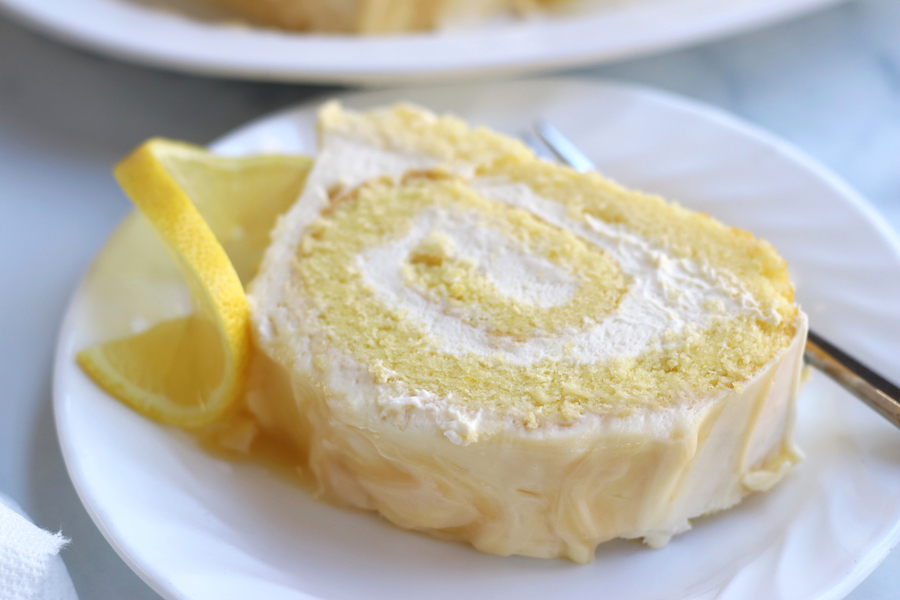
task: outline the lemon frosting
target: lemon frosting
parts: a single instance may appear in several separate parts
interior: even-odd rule
[[[622,188],[594,174],[582,174],[538,160],[517,141],[406,105],[359,115],[329,103],[320,112],[320,151],[301,198],[278,226],[249,296],[256,341],[265,354],[257,371],[282,382],[281,393],[255,395],[249,403],[262,424],[292,436],[307,459],[321,495],[334,502],[378,511],[397,525],[468,542],[487,552],[590,560],[597,543],[616,537],[639,537],[656,547],[689,526],[688,519],[730,506],[748,492],[772,486],[798,458],[791,432],[806,320],[795,304],[783,261],[767,243],[659,199]]]

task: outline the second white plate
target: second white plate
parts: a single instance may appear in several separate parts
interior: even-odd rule
[[[498,557],[399,530],[371,515],[344,511],[315,502],[307,492],[251,465],[232,464],[204,453],[186,434],[148,421],[103,393],[77,368],[72,357],[78,349],[112,335],[129,322],[128,305],[121,302],[122,288],[144,284],[128,280],[129,261],[147,254],[153,236],[130,221],[111,240],[75,293],[61,332],[56,361],[54,403],[62,451],[78,493],[104,535],[136,572],[165,598],[192,600],[338,598],[392,599],[579,599],[583,598],[772,600],[840,598],[867,575],[900,538],[900,436],[892,426],[824,378],[815,376],[801,396],[798,438],[808,458],[774,491],[750,497],[734,509],[694,522],[694,529],[655,552],[633,541],[600,545],[595,563],[580,567],[564,561]],[[714,110],[642,88],[564,80],[536,80],[500,84],[381,92],[346,96],[346,105],[363,108],[408,99],[512,134],[540,115],[554,122],[594,159],[602,171],[629,185],[662,194],[769,239],[788,260],[801,300],[815,328],[865,358],[884,373],[900,373],[900,245],[866,204],[827,173],[775,140]],[[229,153],[268,151],[313,152],[314,106],[303,106],[253,123],[220,141],[215,149]]]
[[[0,6],[18,19],[57,38],[117,58],[154,66],[200,74],[264,80],[377,84],[440,79],[478,75],[534,71],[611,61],[699,42],[783,20],[842,0],[579,0],[576,14],[486,24],[470,30],[376,37],[332,36],[290,33],[190,17],[176,12],[181,4],[188,5],[193,0],[0,0]],[[176,10],[163,10],[160,4]]]

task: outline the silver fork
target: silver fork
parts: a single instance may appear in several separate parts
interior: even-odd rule
[[[805,361],[830,377],[840,385],[863,401],[900,429],[900,388],[849,355],[810,330],[808,336],[804,354]],[[550,150],[555,158],[581,172],[597,170],[593,162],[570,140],[555,127],[546,121],[538,120],[533,125],[536,136],[529,132],[524,132],[521,137],[540,157],[549,157],[546,149]],[[540,141],[546,148],[542,147]]]

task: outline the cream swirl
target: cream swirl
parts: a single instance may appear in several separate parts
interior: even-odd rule
[[[748,492],[772,486],[799,457],[792,441],[793,403],[797,393],[806,321],[794,302],[784,263],[768,244],[713,220],[616,185],[594,174],[581,174],[538,160],[516,141],[406,106],[364,114],[348,113],[331,104],[321,112],[321,150],[303,193],[277,230],[250,295],[256,339],[275,368],[261,380],[285,382],[290,392],[260,398],[255,411],[264,424],[299,441],[322,496],[335,502],[378,511],[395,524],[469,542],[487,552],[590,560],[595,544],[614,537],[641,537],[655,547],[689,527],[688,519],[733,505]]]

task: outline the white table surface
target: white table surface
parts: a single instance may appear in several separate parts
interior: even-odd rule
[[[187,77],[122,64],[77,51],[39,37],[0,17],[0,304],[0,380],[8,382],[0,395],[0,489],[18,501],[41,527],[61,531],[73,541],[62,553],[82,600],[144,599],[159,598],[116,556],[80,505],[63,464],[52,420],[51,373],[55,336],[68,298],[89,261],[129,206],[110,175],[111,164],[144,139],[157,134],[205,143],[245,121],[287,105],[328,93],[326,88],[235,82]],[[837,8],[750,34],[673,53],[573,72],[584,77],[606,77],[648,84],[718,105],[787,139],[839,174],[871,201],[900,231],[900,0],[854,0]],[[896,551],[848,597],[857,600],[900,599],[900,551]]]

